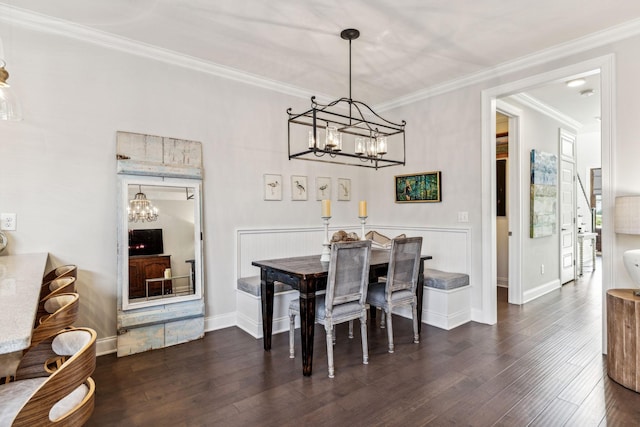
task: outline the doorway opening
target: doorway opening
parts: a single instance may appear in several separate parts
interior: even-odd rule
[[[482,91],[482,141],[483,193],[492,195],[483,206],[482,217],[483,227],[488,233],[486,238],[482,240],[482,300],[481,321],[492,324],[497,322],[497,266],[496,152],[496,137],[495,116],[500,99],[518,94],[551,82],[560,82],[571,76],[582,74],[589,75],[600,72],[601,80],[601,149],[603,223],[602,232],[603,257],[602,262],[602,283],[613,283],[613,274],[607,252],[612,250],[610,243],[613,239],[608,212],[611,208],[612,195],[610,186],[612,121],[613,111],[613,54],[597,58]],[[520,223],[515,225],[510,223],[509,252],[509,295],[513,283],[528,283],[531,268],[522,261],[528,260],[523,252],[524,241],[529,239],[529,201],[526,157],[529,153],[529,146],[525,147],[524,143],[515,163],[510,151],[510,166],[517,164],[522,166],[516,182],[510,181],[510,186],[517,189],[517,198],[509,197],[508,219],[520,219]],[[527,289],[523,289],[519,292],[523,302],[537,296],[529,294]],[[522,265],[521,270],[516,278],[512,280],[513,265]],[[556,258],[555,276],[559,276],[559,254]],[[527,121],[527,131],[532,128]],[[555,235],[556,242],[559,238],[557,231]],[[560,246],[556,243],[556,253]],[[557,133],[555,139],[557,144]]]

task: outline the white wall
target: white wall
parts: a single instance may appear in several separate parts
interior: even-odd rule
[[[234,241],[237,228],[320,226],[319,201],[290,201],[290,175],[307,175],[311,185],[317,176],[352,179],[352,201],[334,203],[332,225],[357,225],[357,201],[367,198],[371,223],[443,227],[465,225],[472,231],[470,276],[478,283],[482,277],[481,251],[483,239],[488,238],[481,226],[482,189],[480,92],[484,89],[611,52],[616,53],[616,111],[613,178],[618,194],[640,193],[640,168],[636,167],[640,152],[640,128],[636,123],[640,104],[640,58],[637,54],[640,36],[506,75],[497,75],[487,81],[428,98],[386,113],[389,118],[407,120],[407,167],[376,171],[288,160],[286,153],[286,107],[307,108],[308,100],[287,95],[52,34],[43,34],[13,26],[9,35],[0,26],[12,84],[23,105],[25,120],[19,123],[0,122],[0,212],[17,212],[18,231],[10,232],[8,253],[49,252],[51,264],[76,263],[80,269],[81,316],[79,324],[94,327],[101,338],[115,336],[116,319],[116,216],[115,131],[122,130],[202,141],[205,176],[203,184],[206,294],[206,316],[211,319],[232,317],[235,310]],[[443,203],[393,204],[393,174],[442,170]],[[283,201],[263,201],[262,180],[265,173],[283,174]],[[616,236],[614,252],[640,246],[638,236]],[[612,267],[619,272],[616,287],[632,286],[618,257]],[[472,303],[474,310],[482,310],[483,286],[473,286]],[[457,212],[469,212],[469,224],[458,224]],[[546,141],[557,145],[557,136],[540,135]],[[527,255],[538,256],[542,248],[532,247]]]
[[[11,242],[6,253],[50,252],[51,265],[73,263],[79,266],[78,288],[81,295],[80,324],[96,328],[100,338],[116,336],[116,184],[115,134],[120,130],[196,140],[203,143],[204,170],[203,193],[206,316],[232,318],[235,311],[234,250],[235,230],[239,228],[282,226],[321,226],[320,205],[311,192],[309,201],[290,201],[290,178],[291,174],[308,176],[310,186],[321,176],[348,178],[352,179],[352,199],[348,202],[334,202],[332,225],[357,224],[358,201],[364,196],[365,183],[359,168],[343,168],[311,162],[289,161],[286,154],[286,108],[308,108],[309,100],[288,96],[145,58],[137,57],[68,38],[13,28],[10,42],[2,32],[7,58],[11,63],[11,83],[22,103],[25,120],[18,123],[0,121],[0,212],[17,212],[18,231],[8,233]],[[263,201],[263,177],[265,173],[283,174],[283,201]]]
[[[519,108],[522,112],[521,120],[520,145],[522,156],[518,159],[520,163],[521,185],[520,191],[523,196],[522,219],[529,229],[531,223],[530,216],[531,203],[530,192],[530,154],[533,149],[556,155],[558,171],[560,167],[559,146],[559,128],[566,128],[559,121],[519,103],[511,98],[507,98],[507,102]],[[522,239],[523,245],[522,252],[523,258],[527,262],[523,263],[522,276],[522,286],[524,293],[559,280],[560,265],[559,234],[559,212],[560,206],[559,201],[556,205],[557,220],[554,232],[551,236],[533,238],[527,233]],[[559,282],[553,286],[560,286]]]
[[[615,195],[640,194],[640,169],[637,164],[640,157],[640,127],[638,123],[638,111],[640,111],[640,84],[637,79],[640,74],[640,56],[636,53],[640,42],[640,37],[634,37],[615,44],[612,49],[616,54],[616,103],[617,119],[615,124],[616,141],[613,148],[615,161],[612,173],[615,185]],[[615,241],[614,248],[613,269],[616,275],[611,287],[622,288],[628,288],[637,287],[628,275],[622,262],[622,255],[625,250],[640,248],[640,236],[626,235],[614,235]],[[608,249],[603,245],[603,252]]]

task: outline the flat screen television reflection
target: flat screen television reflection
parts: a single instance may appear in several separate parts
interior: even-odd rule
[[[162,229],[138,229],[136,230],[129,230],[129,256],[148,255],[158,255],[164,253],[163,246],[163,240]]]

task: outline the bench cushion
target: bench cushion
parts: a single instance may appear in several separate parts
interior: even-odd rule
[[[469,284],[469,278],[468,274],[447,272],[434,269],[424,269],[424,285],[428,287],[444,290],[450,290],[470,285]]]
[[[261,296],[261,281],[260,276],[251,276],[249,277],[242,277],[237,280],[237,289],[255,296]],[[294,289],[288,285],[281,282],[276,281],[274,284],[274,291],[276,294],[282,292],[288,291]]]

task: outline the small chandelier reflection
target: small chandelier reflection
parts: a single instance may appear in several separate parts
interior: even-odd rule
[[[139,184],[139,192],[135,194],[134,199],[129,201],[129,205],[127,209],[129,222],[147,222],[156,221],[158,218],[158,209],[152,205],[150,201],[146,199],[146,195],[141,191],[141,187]]]

